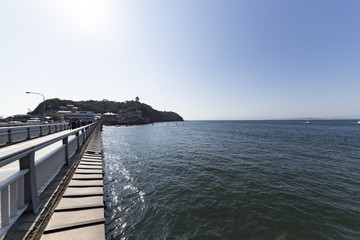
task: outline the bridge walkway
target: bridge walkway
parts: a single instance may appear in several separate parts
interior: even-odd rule
[[[81,158],[73,176],[70,181],[45,230],[41,239],[43,240],[56,239],[77,239],[98,240],[105,239],[105,224],[104,213],[103,190],[103,175],[100,129],[94,131],[94,135]]]

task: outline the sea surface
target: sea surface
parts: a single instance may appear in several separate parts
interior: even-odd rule
[[[106,233],[106,239],[297,239],[360,239],[360,128],[355,120],[339,121],[282,121],[193,121],[162,123],[128,127],[104,126],[102,134],[104,157],[104,178]]]

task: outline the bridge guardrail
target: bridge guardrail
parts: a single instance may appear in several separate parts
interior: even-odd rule
[[[67,123],[55,123],[57,124],[35,125],[18,126],[12,127],[1,127],[0,130],[0,146],[7,146],[5,145],[25,140],[29,140],[38,137],[50,134],[50,133],[54,133],[68,129],[69,129],[69,124]]]
[[[4,148],[0,149],[0,168],[19,160],[19,171],[13,174],[0,182],[0,206],[1,210],[0,217],[0,239],[28,207],[36,212],[40,206],[39,195],[51,181],[65,164],[69,164],[69,160],[73,155],[89,137],[97,125],[97,123],[93,123],[73,130],[53,137],[49,136],[46,140],[37,139],[36,144],[28,141],[14,145],[10,149]],[[61,144],[35,162],[35,153],[40,150],[55,143]]]

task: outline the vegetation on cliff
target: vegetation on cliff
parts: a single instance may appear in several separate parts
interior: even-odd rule
[[[85,101],[81,101],[63,100],[56,98],[52,99],[46,99],[45,106],[47,114],[54,113],[60,110],[61,106],[73,105],[78,108],[79,111],[92,111],[95,113],[104,113],[108,112],[117,113],[121,110],[125,109],[130,110],[139,110],[142,112],[142,116],[146,118],[150,118],[151,123],[152,122],[181,121],[184,119],[178,114],[174,112],[163,111],[159,111],[154,109],[150,106],[146,104],[137,101],[133,101],[119,102],[106,100],[98,101],[91,100]],[[42,107],[42,103],[40,103],[31,114],[40,114]]]

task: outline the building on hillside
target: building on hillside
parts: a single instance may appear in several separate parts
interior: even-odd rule
[[[77,111],[73,113],[74,112],[68,111],[57,111],[58,114],[61,119],[61,120],[68,121],[75,119],[77,120],[90,122],[94,121],[95,117],[95,113],[91,111]]]
[[[113,113],[109,112],[108,113],[104,113],[102,116],[102,123],[106,125],[107,124],[111,125],[116,124],[117,124],[117,115]]]
[[[118,120],[120,124],[141,124],[150,123],[150,118],[144,118],[141,110],[129,109],[123,109],[118,112]]]
[[[65,106],[61,106],[59,107],[59,111],[65,111],[63,112],[67,111],[66,112],[70,111],[72,113],[76,113],[78,111],[78,107],[73,106],[75,105],[68,104]]]
[[[59,110],[61,111],[57,111],[57,113],[60,117],[62,119],[63,121],[63,119],[62,115],[66,115],[71,114],[73,113],[71,111],[67,111]]]
[[[119,121],[125,123],[129,122],[133,122],[137,120],[142,118],[142,112],[139,110],[135,110],[123,109],[118,112],[118,117]]]

